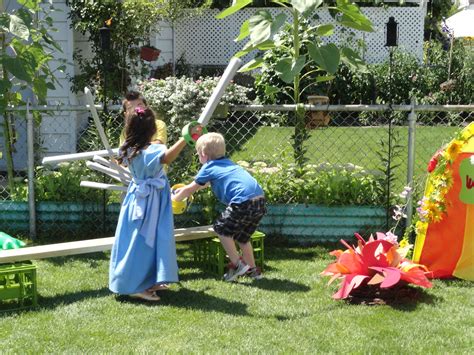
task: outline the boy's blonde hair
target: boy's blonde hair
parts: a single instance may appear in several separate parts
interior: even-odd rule
[[[196,150],[199,154],[207,156],[209,160],[213,160],[225,156],[226,151],[225,140],[223,136],[218,133],[212,132],[203,135],[197,140],[196,145]]]

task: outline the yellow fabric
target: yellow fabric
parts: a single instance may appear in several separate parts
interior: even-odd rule
[[[467,205],[467,210],[466,217],[464,238],[462,250],[461,255],[459,259],[453,272],[453,275],[459,278],[467,280],[474,281],[474,205]]]
[[[151,140],[153,141],[158,140],[162,142],[163,144],[167,145],[167,127],[165,122],[159,119],[156,119],[155,123],[157,131]],[[120,146],[124,143],[125,139],[125,130],[123,129],[120,136],[119,141]]]
[[[424,245],[426,237],[426,230],[425,233],[417,234],[414,247],[412,260],[415,262],[419,262]],[[462,147],[461,152],[474,152],[474,136],[469,139],[469,141]],[[424,196],[428,196],[432,193],[433,189],[431,185],[428,180],[424,193]],[[472,122],[461,131],[470,133],[474,131],[474,122]]]

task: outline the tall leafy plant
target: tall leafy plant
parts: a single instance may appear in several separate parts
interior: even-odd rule
[[[107,97],[114,99],[119,99],[127,89],[131,76],[138,76],[142,74],[140,63],[139,52],[135,49],[142,44],[149,43],[150,30],[158,23],[160,0],[126,0],[122,1],[108,0],[97,1],[81,0],[69,0],[70,11],[69,15],[73,28],[82,34],[88,36],[90,46],[92,50],[92,56],[86,58],[80,49],[76,49],[74,57],[79,66],[80,73],[72,78],[74,92],[82,91],[86,85],[96,89],[96,93],[100,98],[104,95],[102,83],[105,79],[107,83]],[[102,52],[100,42],[100,27],[108,26],[111,32],[110,49]]]
[[[21,7],[14,11],[0,13],[0,116],[3,116],[3,131],[5,151],[9,188],[13,191],[13,178],[14,170],[12,154],[14,140],[12,136],[12,115],[6,111],[8,106],[21,105],[25,103],[21,91],[29,88],[38,104],[46,104],[47,89],[54,90],[57,82],[54,72],[64,70],[64,65],[60,65],[54,71],[49,67],[49,63],[53,58],[52,52],[61,52],[61,48],[53,39],[50,34],[53,29],[53,19],[49,16],[54,7],[47,8],[44,3],[41,7],[42,0],[17,0]],[[36,112],[35,116],[38,120],[40,115]]]
[[[257,57],[246,64],[240,71],[248,71],[261,67],[264,62],[263,56],[265,52],[276,48],[280,49],[281,56],[276,62],[274,68],[281,80],[288,84],[284,89],[297,106],[295,117],[295,129],[293,138],[294,159],[298,166],[303,167],[306,161],[306,149],[304,145],[309,136],[305,128],[305,111],[302,102],[302,95],[310,86],[329,81],[333,79],[341,60],[356,68],[362,66],[362,61],[356,52],[349,47],[323,42],[322,38],[333,34],[337,25],[363,31],[373,31],[370,20],[362,14],[359,8],[347,0],[337,0],[335,4],[327,7],[335,23],[311,25],[302,29],[301,22],[306,21],[310,22],[316,10],[323,5],[323,0],[273,0],[271,2],[286,8],[291,16],[287,19],[286,13],[281,13],[273,17],[268,10],[257,10],[254,15],[242,23],[236,42],[248,38],[248,42],[244,46],[235,56],[239,57],[254,51],[259,51]],[[251,4],[253,0],[236,0],[231,7],[218,14],[217,18],[221,19],[231,15]],[[289,26],[290,46],[276,36],[284,25]],[[283,90],[274,86],[268,85],[265,89],[266,94],[273,95]],[[305,87],[301,86],[302,80],[306,78],[313,78]],[[302,51],[303,46],[307,48],[307,52]],[[309,71],[304,69],[310,67]]]

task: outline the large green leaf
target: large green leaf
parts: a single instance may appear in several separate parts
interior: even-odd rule
[[[260,50],[264,51],[275,47],[275,43],[271,40],[267,40],[257,45],[253,45],[252,41],[247,42],[240,52],[238,52],[233,56],[238,58],[247,54],[253,51],[254,50]]]
[[[336,77],[333,75],[324,75],[322,76],[317,76],[316,78],[316,82],[324,82],[329,81],[334,79]]]
[[[317,26],[316,31],[316,35],[321,36],[328,36],[333,34],[334,32],[334,25],[330,24],[323,24],[325,25],[321,25]]]
[[[292,58],[284,58],[277,62],[275,66],[275,70],[281,79],[286,83],[292,83],[296,75],[298,75],[306,64],[306,56],[301,56],[295,60]]]
[[[357,52],[356,52],[350,48],[344,46],[341,50],[341,60],[346,64],[353,70],[358,71],[363,73],[367,73],[368,71],[366,64],[363,59],[359,56]]]
[[[250,35],[249,26],[249,20],[247,20],[243,22],[241,26],[239,36],[234,40],[237,42],[245,38]]]
[[[4,58],[3,61],[4,69],[5,69],[14,76],[19,79],[31,83],[33,79],[34,75],[34,71],[27,57],[26,59],[19,57],[14,58],[10,57],[8,58]]]
[[[260,57],[250,61],[243,66],[239,69],[239,72],[245,72],[253,70],[258,68],[262,66],[263,62],[263,58],[261,57]]]
[[[21,18],[24,24],[30,29],[33,23],[33,19],[32,15],[35,14],[25,8],[21,8],[16,12],[17,16]]]
[[[39,5],[41,2],[41,0],[17,0],[17,1],[20,5],[24,6],[29,9],[33,11],[38,11],[39,9]]]
[[[13,35],[18,37],[24,40],[28,40],[30,34],[29,31],[28,27],[26,26],[21,18],[11,13],[10,17],[9,32]]]
[[[6,78],[1,80],[0,81],[0,95],[5,93],[9,91],[12,86],[11,81]]]
[[[256,11],[256,14],[249,19],[249,23],[250,39],[254,45],[265,41],[266,40],[270,39],[271,35],[271,27],[273,19],[271,15],[268,11],[264,10]]]
[[[274,34],[278,32],[280,28],[286,20],[286,14],[282,13],[278,15],[273,19],[271,14],[265,10],[261,10],[256,12],[256,14],[249,19],[250,40],[253,45],[257,45],[272,38]]]
[[[311,13],[323,3],[323,0],[291,0],[291,3],[294,9],[295,8],[299,13],[307,15]]]
[[[336,19],[341,25],[355,29],[368,32],[374,32],[371,21],[362,13],[357,5],[353,4],[347,0],[337,0],[337,6],[336,10],[342,13],[342,17],[336,17]]]
[[[311,43],[308,46],[308,50],[311,57],[316,63],[322,69],[331,74],[335,74],[338,68],[340,61],[340,55],[339,50],[335,44],[331,43],[317,47],[315,44]]]
[[[252,3],[253,0],[236,0],[232,6],[228,8],[216,15],[217,20],[218,19],[222,19],[234,13],[248,5]]]
[[[34,91],[38,98],[40,104],[44,104],[45,99],[47,94],[47,85],[45,79],[42,77],[36,77],[33,82],[33,87]]]

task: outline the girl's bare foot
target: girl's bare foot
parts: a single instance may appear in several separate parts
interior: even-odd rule
[[[162,290],[166,290],[170,288],[169,284],[157,284],[146,290],[152,292]]]

